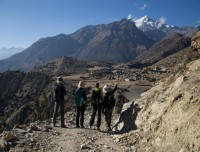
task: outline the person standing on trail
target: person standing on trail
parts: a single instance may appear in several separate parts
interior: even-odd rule
[[[63,79],[62,77],[58,77],[55,84],[54,85],[53,92],[54,90],[54,98],[55,102],[54,106],[53,121],[53,126],[56,126],[56,119],[58,115],[58,109],[60,109],[61,121],[61,127],[64,128],[66,127],[64,121],[64,97],[66,94],[66,90],[64,85],[63,84]]]
[[[99,87],[99,83],[96,83],[96,87],[92,92],[92,105],[93,109],[91,117],[89,123],[90,128],[93,126],[95,118],[96,112],[98,111],[97,127],[97,130],[100,130],[101,120],[102,103],[102,91]]]
[[[103,90],[103,106],[102,111],[105,115],[105,119],[107,126],[107,131],[111,131],[111,122],[112,114],[115,104],[116,100],[115,102],[114,94],[118,87],[118,85],[116,84],[114,89],[113,89],[107,85],[104,86],[102,90]]]
[[[80,122],[81,128],[84,128],[84,117],[85,107],[85,103],[87,99],[86,92],[84,88],[85,84],[83,81],[80,81],[78,84],[78,89],[76,90],[75,97],[76,109],[77,107],[76,111],[77,109],[76,114],[76,128],[80,128],[79,124],[79,120]]]

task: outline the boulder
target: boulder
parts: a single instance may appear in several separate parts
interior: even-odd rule
[[[196,49],[200,49],[200,31],[196,33],[196,34],[192,39],[191,46]]]
[[[13,140],[17,139],[16,134],[14,132],[10,131],[6,132],[4,132],[3,136],[3,140],[7,142],[9,142]]]
[[[136,124],[135,126],[135,121],[138,113],[140,110],[140,109],[136,103],[135,105],[133,101],[130,102],[126,103],[125,103],[123,107],[122,111],[117,120],[114,126],[113,125],[113,129],[116,131],[123,132],[128,132],[128,131],[137,129]]]

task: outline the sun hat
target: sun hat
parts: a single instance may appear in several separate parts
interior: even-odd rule
[[[84,88],[85,84],[83,81],[80,81],[78,84],[78,88]]]
[[[107,83],[106,86],[105,84],[102,90],[104,94],[105,93],[106,93],[112,90],[110,87],[109,85],[108,87]]]
[[[59,83],[60,83],[64,80],[63,79],[60,75],[59,78],[58,76],[56,82]]]

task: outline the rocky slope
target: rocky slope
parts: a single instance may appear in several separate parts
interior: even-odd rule
[[[15,124],[21,124],[32,120],[33,119],[28,117],[32,114],[32,113],[34,109],[33,108],[34,102],[49,82],[49,78],[47,75],[36,72],[26,74],[18,71],[9,72],[11,71],[9,71],[4,73],[0,73],[0,82],[1,80],[0,87],[0,119],[1,127],[4,126],[4,129],[8,130],[12,128]]]
[[[200,32],[195,33],[197,34],[192,38],[192,45],[191,43],[192,48],[196,49],[198,51],[200,48]]]
[[[155,44],[143,54],[141,55],[132,62],[128,63],[128,66],[131,68],[140,68],[152,65],[153,64],[168,56],[177,52],[185,48],[190,46],[191,42],[190,38],[186,38],[182,35],[177,33],[175,33]]]
[[[183,67],[179,71],[160,81],[157,85],[141,95],[141,98],[125,105],[124,110],[119,118],[117,122],[117,126],[118,132],[125,132],[130,131],[130,125],[136,130],[123,135],[117,135],[115,138],[129,144],[133,145],[137,151],[157,151],[162,152],[169,151],[173,152],[178,151],[200,151],[200,133],[198,130],[200,127],[199,117],[200,113],[199,105],[200,101],[200,59],[194,61],[189,63]],[[193,44],[198,44],[200,39],[198,33],[193,39]],[[199,45],[194,45],[198,52]],[[128,115],[134,116],[136,117],[127,117]]]
[[[64,75],[73,74],[82,73],[86,72],[87,68],[91,67],[90,66],[90,65],[83,61],[81,61],[75,58],[69,57],[61,57],[53,60],[42,66],[36,68],[31,71],[35,71],[40,72],[47,74],[48,75]]]
[[[193,29],[189,31],[185,34],[185,37],[190,37],[191,38],[196,35],[197,32],[200,31],[200,25],[198,26]]]
[[[167,57],[152,65],[152,67],[160,67],[165,68],[169,71],[173,73],[174,73],[178,70],[179,70],[183,67],[188,63],[198,59],[200,59],[200,53],[199,49],[200,43],[199,45],[200,39],[200,32],[197,32],[195,36],[192,39],[191,46],[190,46],[171,55]]]
[[[137,151],[148,151],[152,152],[157,151],[162,152],[169,151],[173,152],[178,151],[194,151],[196,152],[200,150],[200,132],[197,130],[200,126],[199,118],[200,112],[199,108],[200,98],[199,94],[200,92],[200,60],[197,60],[187,65],[184,71],[179,71],[175,76],[173,75],[162,81],[157,85],[148,91],[142,94],[140,99],[137,100],[131,104],[127,105],[127,110],[121,113],[127,113],[125,116],[130,115],[135,115],[135,117],[125,117],[121,114],[121,121],[118,126],[118,130],[122,131],[130,129],[131,123],[129,122],[133,122],[132,126],[135,126],[135,130],[121,136],[115,136],[119,139],[133,145]]]
[[[163,68],[167,70],[168,72],[173,73],[185,66],[186,64],[195,60],[200,59],[200,52],[190,46],[191,47],[188,47],[182,50],[167,57],[159,61],[151,66],[150,67],[154,68],[158,67],[156,68]]]

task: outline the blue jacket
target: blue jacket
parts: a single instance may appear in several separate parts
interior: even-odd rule
[[[85,102],[87,99],[87,98],[85,90],[86,89],[80,88],[76,90],[75,97],[75,102],[77,106],[81,106],[85,104]]]

